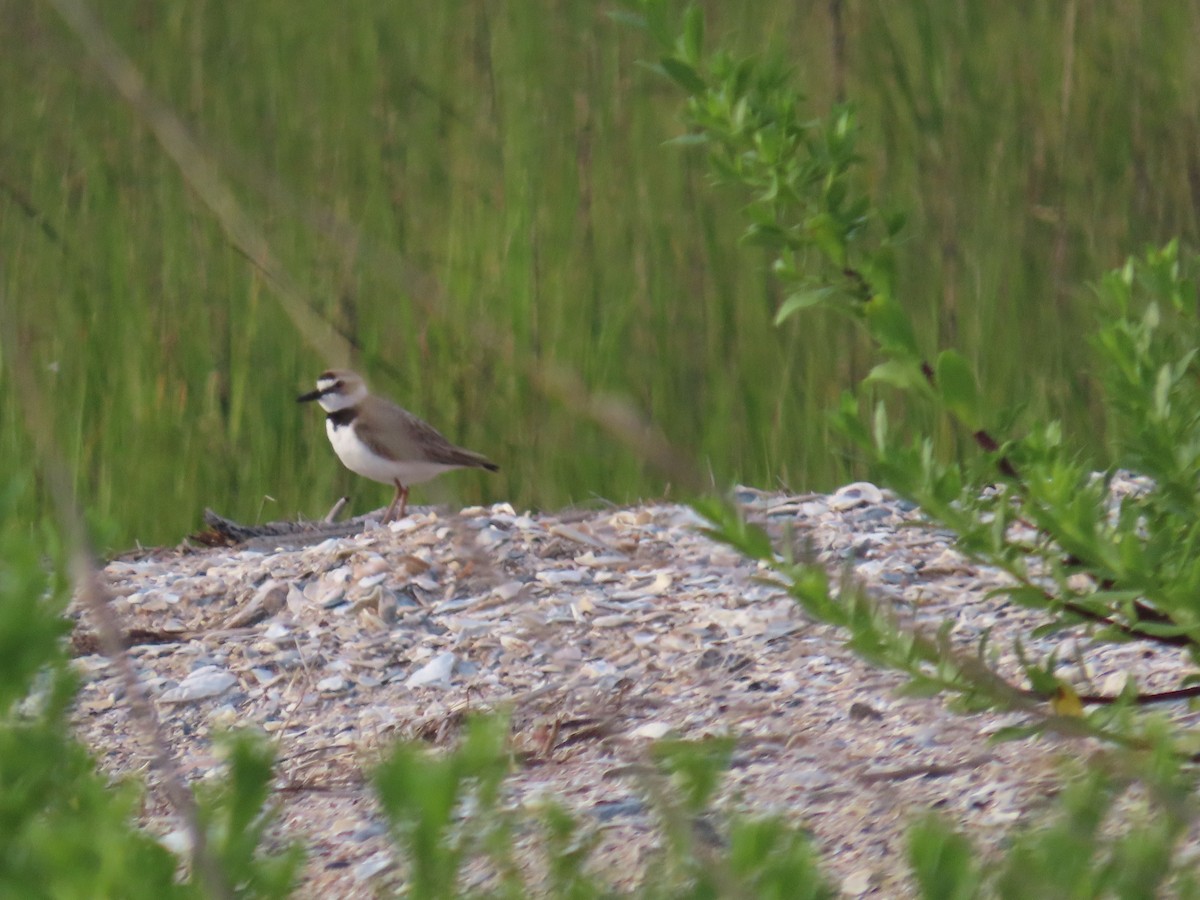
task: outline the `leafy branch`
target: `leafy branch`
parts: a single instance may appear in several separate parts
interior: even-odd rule
[[[984,864],[967,836],[931,815],[909,831],[910,863],[922,897],[1122,896],[1197,895],[1197,880],[1179,854],[1180,843],[1195,825],[1196,741],[1139,707],[1196,696],[1193,672],[1174,690],[1143,694],[1132,677],[1118,695],[1082,693],[1058,675],[1055,652],[1031,659],[1036,639],[1070,629],[1095,644],[1134,641],[1185,652],[1193,664],[1200,660],[1200,378],[1195,349],[1200,344],[1195,273],[1199,262],[1173,242],[1134,258],[1095,285],[1097,382],[1103,389],[1114,462],[1099,474],[1067,443],[1057,422],[1033,423],[1021,434],[1018,410],[988,407],[970,362],[953,349],[923,356],[910,318],[895,296],[894,253],[902,219],[883,214],[855,184],[855,125],[852,107],[837,105],[825,117],[810,117],[780,64],[703,51],[703,18],[689,6],[677,37],[663,2],[644,0],[630,19],[654,36],[661,54],[655,68],[684,89],[687,134],[678,142],[706,147],[715,178],[747,196],[745,239],[773,251],[772,269],[787,291],[777,322],[811,309],[831,309],[866,331],[880,359],[856,391],[845,393],[833,418],[841,433],[864,454],[878,480],[919,505],[929,521],[954,532],[962,553],[1008,574],[1012,584],[997,592],[1042,614],[1042,624],[1014,641],[1024,685],[1007,680],[993,665],[987,631],[972,655],[952,645],[949,622],[930,635],[902,624],[847,574],[836,584],[812,556],[798,560],[776,552],[769,537],[729,505],[714,501],[697,504],[716,538],[765,563],[809,615],[845,630],[849,647],[869,662],[905,673],[908,692],[951,696],[960,708],[1021,711],[1026,724],[1004,730],[998,738],[1053,732],[1102,738],[1112,748],[1072,779],[1048,822],[1016,830],[1004,857]],[[881,385],[930,410],[973,438],[962,458],[947,461],[930,438],[893,425],[885,401],[865,409],[863,388]]]
[[[836,104],[825,115],[812,115],[780,62],[705,50],[703,15],[690,5],[678,26],[663,2],[645,0],[626,18],[650,33],[661,53],[653,67],[683,89],[686,133],[675,142],[705,148],[715,180],[746,197],[744,240],[769,250],[772,271],[787,291],[776,321],[816,309],[830,310],[865,330],[879,358],[859,388],[886,386],[945,419],[973,441],[974,450],[948,462],[931,439],[893,424],[883,399],[864,409],[861,391],[846,393],[833,416],[838,429],[864,454],[877,479],[918,504],[930,521],[955,531],[962,552],[1011,576],[1008,598],[1046,615],[1036,637],[1079,628],[1095,643],[1135,640],[1185,650],[1195,663],[1200,657],[1200,374],[1197,361],[1196,261],[1173,242],[1132,259],[1095,285],[1097,380],[1104,390],[1115,466],[1099,474],[1064,440],[1059,422],[1029,423],[1021,434],[1019,410],[988,405],[970,361],[953,348],[925,354],[910,317],[895,294],[896,248],[904,217],[883,212],[858,184],[858,127],[852,105]],[[821,618],[849,629],[851,645],[879,663],[904,669],[921,683],[963,690],[963,668],[951,662],[948,641],[907,636],[883,653],[887,625],[829,602],[819,604],[793,583],[792,592]],[[981,657],[972,670],[989,686],[990,702],[1004,706],[1017,694],[1052,701],[1064,695],[1093,706],[1134,705],[1193,696],[1192,686],[1155,694],[1082,695],[1054,676],[1055,658],[1026,662],[1027,687],[999,686]],[[1138,473],[1140,488],[1117,496],[1114,486],[1119,466]],[[732,541],[728,520],[715,530]],[[954,677],[929,675],[945,668]]]
[[[905,223],[904,214],[883,212],[857,184],[854,171],[860,162],[857,120],[853,104],[837,103],[824,118],[806,115],[803,96],[792,87],[792,73],[778,60],[735,57],[724,49],[705,56],[703,14],[697,6],[688,6],[677,37],[663,3],[647,0],[629,20],[651,33],[662,53],[655,67],[685,91],[684,120],[690,130],[675,143],[705,146],[716,182],[737,187],[746,194],[744,243],[763,247],[772,254],[771,270],[788,292],[775,317],[778,324],[803,311],[823,309],[847,318],[862,327],[884,357],[864,381],[889,385],[938,402],[991,458],[997,474],[1007,479],[1018,478],[1013,462],[1002,451],[1002,440],[989,431],[973,370],[955,349],[942,350],[931,362],[922,352],[911,319],[895,297],[896,241]]]

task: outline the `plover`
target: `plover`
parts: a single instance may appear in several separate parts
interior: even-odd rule
[[[298,402],[317,401],[326,413],[326,432],[337,455],[346,467],[357,474],[382,483],[395,485],[396,493],[382,521],[390,522],[399,505],[397,519],[405,517],[409,486],[427,481],[449,470],[474,467],[496,472],[499,467],[481,454],[455,446],[429,424],[387,399],[370,394],[363,379],[356,373],[346,370],[329,370],[318,376],[316,390],[298,397]]]

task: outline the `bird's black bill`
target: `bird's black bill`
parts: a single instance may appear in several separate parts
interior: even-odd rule
[[[319,400],[326,392],[319,389],[302,395],[297,398],[298,403]]]

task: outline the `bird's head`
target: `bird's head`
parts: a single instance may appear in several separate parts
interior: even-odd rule
[[[326,412],[332,412],[357,406],[369,394],[364,381],[358,374],[348,370],[330,370],[323,373],[317,378],[317,390],[302,395],[297,398],[298,402],[317,401]]]

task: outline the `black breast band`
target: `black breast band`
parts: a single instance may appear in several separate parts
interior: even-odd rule
[[[358,411],[353,408],[347,408],[327,413],[327,420],[333,423],[335,430],[344,426],[351,425],[356,417]]]

